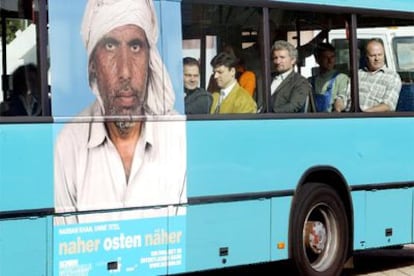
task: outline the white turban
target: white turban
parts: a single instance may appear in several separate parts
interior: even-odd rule
[[[149,60],[149,74],[147,92],[147,103],[149,115],[153,115],[166,114],[171,112],[173,108],[175,97],[170,78],[162,61],[156,45],[158,37],[158,27],[157,20],[153,4],[153,0],[88,0],[85,11],[81,28],[81,34],[89,58],[99,40],[112,30],[118,27],[126,25],[134,25],[138,26],[144,30],[150,47]],[[100,99],[99,93],[96,83],[92,82],[91,87],[96,96]]]

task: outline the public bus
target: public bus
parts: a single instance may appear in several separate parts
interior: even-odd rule
[[[154,7],[159,30],[156,47],[168,72],[175,95],[174,107],[176,114],[158,114],[129,119],[168,126],[177,124],[185,126],[184,148],[174,155],[185,161],[184,201],[146,204],[138,201],[129,204],[109,205],[103,200],[89,207],[67,209],[58,207],[58,177],[71,168],[56,164],[57,139],[67,125],[96,124],[126,119],[121,116],[109,117],[77,116],[97,98],[89,86],[90,66],[80,33],[86,0],[1,0],[2,78],[0,129],[0,275],[172,275],[278,261],[291,259],[300,275],[340,275],[346,265],[352,264],[352,252],[414,243],[414,108],[414,87],[414,7],[411,0],[380,1],[306,0],[148,0]],[[271,45],[277,39],[284,39],[295,45],[300,52],[296,71],[311,75],[310,60],[315,39],[335,43],[338,66],[349,75],[352,103],[349,111],[340,113],[271,113],[270,90],[272,68]],[[201,87],[206,87],[211,73],[210,59],[229,43],[257,76],[257,86],[254,98],[260,108],[256,114],[185,114],[182,57],[193,56],[201,63]],[[387,63],[399,73],[402,79],[401,108],[392,113],[363,113],[358,106],[358,72],[363,41],[367,39],[361,31],[376,28],[391,30],[406,29],[404,34],[383,41],[388,50]],[[29,80],[13,78],[16,68],[33,63],[37,69],[35,85],[30,90],[41,110],[39,116],[11,115],[7,111],[18,84]],[[169,166],[153,167],[148,182],[176,173]],[[96,0],[96,6],[117,3],[112,0]],[[77,169],[88,172],[89,167],[75,162]],[[56,223],[68,218],[76,218],[74,223]],[[161,215],[133,216],[160,211]],[[126,180],[116,178],[115,185],[122,185]],[[102,192],[98,187],[90,193],[97,196]],[[72,157],[64,157],[58,162],[70,162]],[[328,33],[322,38],[318,35],[323,29]],[[163,82],[170,82],[166,75],[161,75]],[[168,185],[158,193],[167,193]]]

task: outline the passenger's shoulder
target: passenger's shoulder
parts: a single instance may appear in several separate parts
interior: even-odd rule
[[[241,76],[242,77],[250,78],[254,78],[255,77],[255,73],[252,71],[247,70],[246,72],[245,70]]]
[[[339,72],[337,75],[337,78],[342,79],[349,79],[349,76],[347,74]]]
[[[199,87],[198,89],[197,87],[197,91],[196,89],[197,94],[205,96],[208,95],[206,96],[211,96],[212,93],[209,92],[203,88]]]
[[[252,98],[249,93],[246,89],[239,85],[237,88],[236,92],[237,92],[240,96],[248,98]]]
[[[385,68],[385,72],[396,77],[400,78],[400,75],[394,70],[389,68]]]
[[[293,79],[292,81],[299,83],[309,83],[309,79],[305,77],[299,73],[297,72],[293,72]]]

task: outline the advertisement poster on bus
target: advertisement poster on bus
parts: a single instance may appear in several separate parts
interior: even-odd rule
[[[165,218],[146,219],[145,223],[135,220],[114,221],[102,223],[76,224],[69,226],[55,228],[55,250],[54,275],[105,275],[109,274],[134,275],[164,275],[168,273],[175,273],[184,272],[185,260],[185,216],[178,216],[169,220],[168,224]]]
[[[159,20],[159,14],[179,9],[179,4],[160,1],[108,0],[85,0],[67,1],[49,0],[50,24],[49,35],[53,90],[53,116],[55,120],[54,175],[55,212],[54,225],[54,275],[103,275],[104,271],[108,273],[138,273],[163,274],[167,271],[184,272],[185,227],[187,194],[186,179],[186,146],[185,117],[183,110],[183,88],[179,87],[182,71],[180,43],[162,43],[178,31],[169,29],[181,24],[167,24]],[[173,37],[179,42],[181,38]]]

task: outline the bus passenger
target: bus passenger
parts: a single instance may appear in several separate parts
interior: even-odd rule
[[[359,101],[360,107],[363,112],[378,112],[395,111],[400,91],[402,86],[400,76],[395,71],[388,69],[385,63],[385,55],[384,46],[382,40],[377,38],[369,39],[365,48],[365,52],[367,65],[365,68],[359,69],[358,73],[359,87]],[[348,94],[350,94],[350,89],[348,86]]]
[[[336,63],[335,48],[330,43],[319,43],[316,48],[314,54],[316,62],[319,64],[319,70],[317,74],[309,79],[312,86],[312,90],[315,101],[316,112],[329,112],[333,111],[338,112],[342,112],[345,108],[346,96],[349,79],[347,75],[339,72],[334,69]]]
[[[213,68],[215,80],[220,90],[213,93],[213,103],[211,107],[211,114],[238,113],[256,113],[257,109],[256,103],[249,93],[239,85],[236,79],[236,66],[238,62],[235,56],[223,51],[217,55],[212,59],[211,64]]]
[[[255,97],[256,87],[256,76],[254,72],[246,69],[246,65],[244,60],[243,59],[239,59],[239,61],[236,67],[236,78],[238,81],[241,87],[243,87],[253,98]]]
[[[293,45],[286,41],[282,40],[277,40],[272,47],[272,57],[276,72],[271,84],[271,100],[273,112],[304,112],[306,103],[308,98],[311,94],[311,86],[307,79],[298,73],[294,71],[298,55],[297,49]]]
[[[185,57],[183,60],[183,74],[185,98],[185,114],[209,114],[211,106],[212,100],[212,95],[204,89],[200,87],[198,87],[200,79],[200,69],[199,62],[195,58],[189,57]]]
[[[256,75],[253,71],[246,69],[246,64],[243,58],[238,58],[233,48],[230,44],[226,44],[223,51],[228,53],[238,59],[238,63],[236,66],[236,78],[240,86],[244,88],[253,98],[256,98],[256,94],[255,96],[257,82],[256,81]],[[212,93],[221,89],[217,85],[216,79],[214,77],[214,73],[212,73],[210,77],[209,82],[207,89],[209,91]]]
[[[38,71],[36,65],[30,63],[19,67],[13,72],[12,77],[12,81],[13,87],[9,98],[5,102],[6,107],[2,115],[9,116],[40,116],[42,112],[41,111],[41,107],[39,87],[38,76]]]
[[[55,224],[90,222],[164,216],[185,212],[184,208],[174,204],[186,203],[186,172],[185,124],[183,120],[162,120],[163,116],[156,116],[157,120],[150,119],[152,115],[176,115],[174,108],[174,93],[171,81],[157,49],[158,24],[152,0],[122,0],[112,1],[88,0],[81,27],[81,35],[88,54],[89,85],[97,98],[95,102],[81,113],[89,121],[75,119],[73,123],[66,124],[59,134],[55,148],[55,208],[57,213],[76,212],[81,211],[112,210],[121,208],[152,207],[121,212],[95,212],[90,214],[59,216],[55,217]]]

